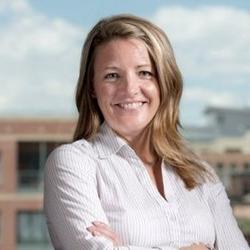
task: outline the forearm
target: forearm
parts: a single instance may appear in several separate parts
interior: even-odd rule
[[[115,247],[112,241],[104,237],[98,236],[94,236],[86,229],[91,225],[93,221],[98,220],[109,224],[100,202],[95,184],[95,173],[88,158],[83,161],[73,149],[64,148],[55,151],[48,161],[45,170],[44,209],[52,242],[55,249],[60,250],[133,250],[152,250],[155,248],[134,246],[127,246]],[[169,247],[160,247],[157,249],[168,250],[176,250],[175,248]]]
[[[149,247],[151,248],[146,247],[130,246],[122,246],[120,247],[116,247],[112,249],[115,250],[179,250],[179,248],[172,247],[168,246],[156,247]]]

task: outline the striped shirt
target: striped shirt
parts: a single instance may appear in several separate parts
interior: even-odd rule
[[[210,249],[223,250],[247,250],[249,247],[240,230],[232,213],[229,200],[221,182],[207,182],[190,191],[186,189],[183,182],[170,166],[162,162],[161,166],[163,177],[165,200],[152,182],[147,171],[142,162],[131,147],[122,139],[115,134],[107,125],[103,124],[97,136],[90,141],[80,140],[73,143],[61,146],[52,152],[47,161],[45,171],[44,209],[52,242],[56,250],[150,250],[154,249],[173,250],[196,243],[206,244]],[[92,225],[92,221],[101,221],[109,225],[119,236],[123,246],[113,247],[112,241],[102,236],[93,236],[86,228]]]

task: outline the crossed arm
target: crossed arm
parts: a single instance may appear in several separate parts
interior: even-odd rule
[[[113,235],[109,232],[98,235],[97,231],[92,233],[86,229],[91,227],[93,221],[100,221],[108,225],[108,220],[101,206],[97,191],[96,174],[94,169],[92,160],[87,156],[83,158],[81,153],[78,149],[65,147],[61,147],[55,151],[50,156],[45,167],[45,172],[44,181],[45,185],[44,192],[44,211],[47,219],[47,223],[53,246],[57,250],[134,250],[153,250],[153,247],[149,248],[137,246],[122,246],[118,245],[119,241],[114,244],[116,241]],[[157,249],[172,250],[177,250],[177,248],[165,246]]]
[[[153,246],[149,248],[138,246],[121,246],[118,235],[109,227],[108,220],[101,206],[97,191],[96,174],[93,165],[92,159],[86,157],[82,158],[82,153],[72,147],[70,149],[64,147],[57,150],[49,157],[45,169],[44,209],[52,242],[56,250],[102,250],[151,250],[155,249],[170,250],[179,250],[179,248],[168,246]],[[218,250],[248,250],[249,248],[237,226],[232,214],[230,206],[224,190],[219,186],[215,186],[214,190],[212,189],[211,199],[207,197],[213,208],[212,211],[216,223],[215,227],[217,236],[215,249]],[[181,250],[205,250],[210,249],[201,244],[196,245],[182,247]],[[228,238],[228,227],[231,231]],[[229,241],[234,237],[233,243]],[[92,222],[102,222],[99,224]],[[223,213],[220,212],[223,208]]]
[[[119,247],[121,244],[119,238],[119,237],[109,226],[104,223],[98,221],[94,221],[92,226],[88,227],[87,230],[92,233],[93,236],[103,236],[108,239],[109,239],[113,242],[113,246],[119,248]],[[180,248],[180,250],[207,250],[211,249],[207,247],[203,244],[201,243],[199,244],[193,244],[189,246]],[[157,249],[168,249],[163,247],[164,248],[154,248]]]

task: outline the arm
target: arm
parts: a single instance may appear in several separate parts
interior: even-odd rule
[[[237,222],[233,214],[231,206],[224,187],[221,182],[214,184],[208,184],[209,189],[208,194],[208,201],[214,220],[215,229],[216,237],[216,244],[215,249],[218,250],[236,250],[234,249],[243,250],[248,250],[250,249],[244,237],[237,224]]]
[[[114,245],[119,245],[119,238],[117,234],[107,225],[104,223],[96,221],[97,222],[93,222],[93,226],[89,227],[88,229],[94,236],[98,235],[102,235],[107,238],[113,241]],[[205,245],[201,243],[196,243],[189,246],[179,248],[181,249],[179,250],[211,250],[211,248],[210,248]],[[153,249],[163,249],[161,250],[168,249],[172,249],[172,248],[166,247],[153,247]],[[131,247],[128,249],[132,249]],[[175,248],[173,248],[173,249],[177,249]],[[137,248],[140,249],[142,248]]]
[[[85,228],[91,225],[91,221],[98,219],[107,223],[108,223],[107,219],[102,209],[98,198],[95,175],[95,167],[90,157],[86,156],[78,149],[70,145],[57,148],[49,157],[45,166],[44,187],[44,210],[47,220],[48,227],[53,245],[57,250],[104,249],[112,249],[112,244],[104,238],[99,237],[98,240],[90,235]]]
[[[44,211],[46,216],[48,227],[53,245],[58,250],[107,250],[151,250],[154,248],[149,248],[134,246],[126,246],[114,247],[112,240],[106,238],[101,236],[94,236],[86,229],[91,226],[93,221],[101,221],[108,224],[107,218],[103,210],[98,196],[96,179],[95,166],[93,159],[71,145],[67,145],[56,149],[49,157],[45,167]],[[168,250],[176,250],[178,249],[166,246],[157,249]]]

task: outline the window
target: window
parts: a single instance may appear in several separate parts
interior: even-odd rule
[[[244,164],[243,163],[244,171],[250,173],[250,162],[246,162]]]
[[[225,122],[225,117],[222,115],[218,115],[217,118],[217,122],[219,125],[223,125]]]
[[[40,190],[42,187],[42,180],[43,168],[49,153],[59,144],[55,142],[20,142],[18,145],[18,184],[19,190],[26,190],[24,189],[33,190]]]
[[[243,151],[239,148],[226,148],[225,151],[227,153],[233,153],[231,154],[236,153],[240,153]]]
[[[43,246],[49,246],[50,242],[48,233],[44,216],[43,216],[42,212],[38,211],[34,212],[26,211],[20,211],[17,215],[17,242],[18,248],[16,249],[38,249],[34,247]]]
[[[223,168],[223,163],[222,162],[218,162],[216,165],[217,168],[220,172]]]
[[[243,195],[249,195],[250,193],[250,182],[248,178],[248,176],[244,176],[241,181],[243,181],[243,185],[242,186],[243,190],[242,191]]]
[[[217,164],[216,162],[216,168],[215,168],[218,175],[219,175],[220,177],[223,172],[223,163],[222,162],[218,162]]]
[[[231,163],[230,166],[231,172],[234,173],[237,171],[237,165],[235,163]]]

